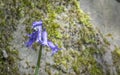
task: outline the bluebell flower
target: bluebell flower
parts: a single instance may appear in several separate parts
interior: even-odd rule
[[[61,49],[57,47],[59,46],[53,44],[51,41],[48,41],[48,36],[47,38],[48,35],[46,29],[43,29],[42,31],[42,21],[36,21],[34,22],[33,23],[32,27],[35,31],[31,34],[27,36],[29,36],[29,39],[27,43],[26,44],[27,47],[31,47],[34,42],[39,42],[41,45],[50,47],[52,50],[52,55],[53,55],[59,50]]]
[[[39,41],[42,45],[46,46],[44,45],[48,46],[48,41],[47,43],[48,39],[47,35],[48,35],[45,28],[42,32],[42,39],[43,40]]]
[[[42,21],[37,21],[33,22],[32,28],[35,30],[33,33],[28,35],[29,39],[27,43],[26,44],[27,47],[31,47],[34,42],[42,41],[41,40],[42,28]]]
[[[53,55],[57,52],[59,52],[57,51],[61,49],[57,47],[59,46],[53,44],[51,41],[48,41],[48,45],[52,50],[52,55]]]

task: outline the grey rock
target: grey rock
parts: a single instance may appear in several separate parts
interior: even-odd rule
[[[3,56],[4,58],[8,58],[8,54],[7,54],[6,50],[2,50]]]

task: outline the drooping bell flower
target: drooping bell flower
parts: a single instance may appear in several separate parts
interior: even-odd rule
[[[59,46],[53,44],[51,41],[48,41],[48,45],[52,50],[52,55],[53,55],[57,52],[59,52],[57,51],[61,49],[57,47]]]
[[[51,41],[48,41],[48,36],[47,38],[48,35],[46,29],[43,29],[42,31],[42,21],[36,21],[34,22],[33,23],[32,27],[35,31],[31,34],[27,36],[29,36],[29,39],[27,43],[26,44],[27,47],[31,47],[34,42],[39,42],[41,45],[50,47],[52,50],[52,55],[53,55],[59,50],[61,49],[57,47],[59,46],[53,44]]]
[[[37,21],[33,22],[32,28],[35,30],[32,34],[28,35],[29,37],[29,39],[27,43],[26,44],[27,47],[31,47],[34,42],[36,42],[41,41],[41,37],[42,29],[42,21]]]

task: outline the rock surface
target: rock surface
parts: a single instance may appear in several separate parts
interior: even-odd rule
[[[35,68],[37,60],[39,48],[39,44],[35,43],[32,48],[29,48],[25,47],[25,43],[28,39],[29,38],[25,35],[32,33],[32,22],[40,20],[44,21],[43,22],[43,27],[47,29],[48,34],[48,38],[60,47],[62,50],[58,51],[54,56],[51,56],[51,49],[47,47],[44,47],[42,51],[41,64],[40,63],[39,75],[119,75],[120,73],[120,63],[119,59],[120,55],[120,51],[119,47],[113,45],[120,44],[116,42],[116,40],[119,36],[117,36],[118,32],[117,28],[119,27],[118,25],[118,21],[116,21],[120,18],[118,17],[116,15],[116,12],[108,13],[113,10],[115,11],[115,7],[120,8],[116,6],[117,4],[120,4],[115,1],[111,1],[105,0],[107,1],[101,0],[97,1],[93,0],[80,0],[81,4],[79,4],[79,1],[75,0],[60,0],[62,1],[54,0],[35,0],[37,1],[29,0],[10,0],[6,2],[2,1],[1,1],[0,5],[0,9],[4,11],[4,13],[0,12],[2,23],[0,23],[0,31],[2,32],[0,35],[0,44],[1,48],[0,49],[0,53],[2,53],[2,55],[0,55],[0,75],[10,75],[8,74],[15,75],[34,75]],[[112,40],[112,35],[107,33],[112,33],[116,36],[115,40]],[[115,28],[116,26],[116,30],[114,34],[111,30]],[[4,59],[5,55],[5,52],[7,53],[8,57]],[[12,37],[8,43],[8,40],[9,36],[13,36]],[[112,25],[114,21],[116,22],[115,27],[113,26]],[[117,18],[116,19],[116,20],[112,18],[110,17],[114,17],[115,15]],[[107,39],[105,37],[106,33],[108,37],[109,36]],[[102,6],[106,5],[105,8],[100,6],[102,5]],[[86,11],[89,15],[83,12]],[[109,25],[110,28],[107,28],[107,25]],[[107,12],[104,10],[108,9],[108,11]],[[111,3],[111,2],[115,3],[115,5]],[[108,6],[112,8],[110,10]],[[9,33],[10,30],[12,30],[10,34]],[[81,6],[82,8],[84,10],[81,10]],[[91,23],[90,20],[90,16],[91,18]],[[99,28],[95,28],[95,27],[95,26]],[[5,50],[5,51],[4,53],[3,50]]]
[[[99,29],[100,29],[100,30],[104,35],[111,34],[112,34],[112,36],[114,39],[114,41],[110,39],[111,42],[117,45],[120,45],[120,34],[119,36],[120,32],[120,15],[119,17],[120,11],[120,5],[119,1],[115,0],[98,0],[100,1],[92,0],[80,0],[80,5],[83,10],[90,15],[92,23]],[[109,41],[109,36],[108,39]]]

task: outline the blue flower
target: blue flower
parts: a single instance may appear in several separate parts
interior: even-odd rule
[[[52,55],[53,55],[57,52],[59,52],[57,51],[61,49],[57,47],[59,46],[53,44],[51,41],[48,41],[48,45],[52,50]]]
[[[33,22],[32,28],[35,30],[32,34],[28,35],[29,37],[29,39],[27,43],[26,44],[27,47],[31,47],[34,42],[37,42],[43,40],[41,39],[42,29],[42,21],[37,21]]]
[[[27,43],[26,41],[26,46],[29,47],[31,47],[34,42],[36,42],[36,40],[38,36],[38,31],[34,31],[33,33],[29,35],[29,39]]]
[[[61,49],[57,47],[59,46],[53,44],[51,41],[48,41],[48,36],[47,38],[48,35],[46,29],[43,29],[42,31],[42,21],[36,21],[34,22],[33,23],[32,27],[35,31],[31,34],[27,36],[29,36],[29,39],[27,43],[26,44],[27,47],[31,47],[34,42],[37,42],[44,46],[47,46],[51,48],[52,50],[52,55],[53,55],[59,50]]]
[[[41,21],[37,21],[33,22],[32,26],[33,30],[36,26],[42,26],[42,21],[40,20]]]
[[[42,33],[42,21],[36,21],[34,22],[33,23],[32,28],[37,31],[38,31],[38,35],[36,41],[37,42],[42,41],[42,37],[41,39]]]
[[[48,39],[46,29],[44,29],[42,33],[42,39],[43,40],[39,41],[41,45],[42,44],[44,47],[45,45],[48,46],[48,41],[47,43]]]

